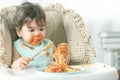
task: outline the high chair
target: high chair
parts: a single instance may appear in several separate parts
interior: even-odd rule
[[[68,43],[70,52],[70,65],[75,66],[73,67],[78,67],[82,70],[80,72],[76,73],[73,72],[73,73],[53,74],[41,72],[34,70],[30,71],[30,72],[26,70],[20,71],[16,70],[8,69],[3,70],[3,68],[4,67],[10,66],[12,62],[12,51],[13,41],[14,41],[19,38],[18,37],[16,34],[13,20],[12,20],[16,10],[16,4],[15,6],[7,7],[0,9],[0,65],[3,66],[1,70],[1,67],[0,70],[0,80],[7,80],[5,79],[13,80],[56,80],[63,80],[64,78],[67,80],[116,80],[118,79],[118,75],[117,74],[116,69],[108,65],[99,63],[95,63],[95,57],[96,59],[95,51],[92,47],[90,43],[90,35],[87,30],[85,26],[84,22],[81,16],[74,11],[75,10],[66,9],[60,4],[56,3],[58,4],[52,4],[47,7],[44,8],[46,15],[47,20],[46,18],[47,23],[46,28],[47,38],[51,39],[54,43],[56,46],[60,43],[64,42]],[[9,74],[9,76],[5,76]],[[19,79],[18,78],[19,75]]]
[[[70,64],[78,64],[89,63],[93,63],[95,59],[95,52],[93,48],[91,47],[90,42],[90,36],[84,24],[84,22],[82,18],[79,14],[75,13],[75,11],[67,9],[63,9],[65,8],[60,4],[56,4],[54,5],[52,4],[45,8],[44,7],[45,11],[47,20],[46,31],[47,29],[47,38],[51,39],[55,44],[57,46],[59,43],[66,42],[69,44],[70,48]],[[16,8],[16,6],[12,6],[10,7],[6,7],[0,10],[0,40],[1,38],[0,45],[0,60],[1,64],[5,64],[9,65],[11,64],[12,52],[12,42],[18,38],[15,31],[15,26],[12,24],[14,23],[13,20],[12,21]]]

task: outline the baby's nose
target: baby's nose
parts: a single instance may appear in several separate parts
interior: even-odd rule
[[[35,35],[40,35],[41,33],[38,29],[36,32],[35,30]]]

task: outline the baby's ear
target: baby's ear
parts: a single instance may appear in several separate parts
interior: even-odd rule
[[[20,28],[16,28],[16,32],[19,37],[22,37],[22,32]]]

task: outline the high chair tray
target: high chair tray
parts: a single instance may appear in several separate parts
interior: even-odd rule
[[[52,73],[42,72],[41,69],[39,69],[29,68],[25,70],[21,70],[9,69],[7,71],[7,69],[3,71],[2,69],[0,72],[0,80],[65,80],[63,79],[68,80],[118,80],[118,74],[116,69],[115,68],[105,64],[101,63],[93,63],[95,64],[90,64],[78,65],[74,65],[71,67],[76,67],[81,69],[80,71],[76,72],[72,72],[56,73]]]

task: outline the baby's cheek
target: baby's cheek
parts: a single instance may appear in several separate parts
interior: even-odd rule
[[[32,43],[33,39],[33,37],[32,37],[28,39],[28,43]]]
[[[27,42],[31,44],[33,42],[34,38],[33,37],[29,37],[26,42]]]

